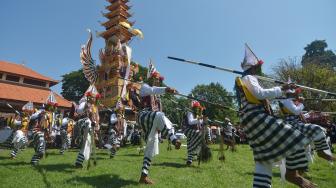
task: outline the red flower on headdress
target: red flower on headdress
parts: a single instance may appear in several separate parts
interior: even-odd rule
[[[91,97],[92,95],[92,93],[90,92],[86,92],[85,95],[87,97]]]
[[[296,88],[295,91],[296,94],[298,94],[302,93],[302,89],[300,88]]]
[[[159,79],[160,81],[164,81],[162,80],[166,79],[162,76],[160,76]]]
[[[201,104],[197,101],[193,101],[192,104],[192,108],[201,108]]]
[[[159,78],[160,77],[159,73],[155,71],[156,72],[151,73],[151,77],[154,78]]]
[[[262,60],[258,60],[257,66],[258,65],[262,65],[264,62]]]
[[[99,99],[103,96],[102,95],[98,93],[97,95],[96,93],[96,98]]]

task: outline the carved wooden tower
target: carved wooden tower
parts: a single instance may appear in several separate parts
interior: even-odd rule
[[[128,24],[130,27],[134,24],[128,20],[132,16],[129,12],[128,0],[106,0],[110,4],[105,7],[108,13],[102,13],[104,17],[108,19],[107,21],[101,24],[106,30],[98,33],[99,36],[105,39],[105,48],[100,50],[100,58],[101,64],[98,69],[99,74],[98,79],[96,86],[98,90],[102,95],[102,103],[106,106],[111,107],[115,106],[119,96],[120,96],[123,88],[124,82],[123,77],[124,79],[128,63],[127,56],[122,48],[122,44],[128,44],[129,41],[135,36],[130,29],[124,26]]]

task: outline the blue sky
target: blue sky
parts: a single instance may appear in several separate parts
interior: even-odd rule
[[[255,52],[265,63],[264,69],[267,73],[281,58],[302,56],[306,45],[316,39],[326,39],[330,49],[336,50],[336,0],[277,0],[207,0],[130,0],[133,16],[131,20],[136,21],[135,27],[140,28],[145,36],[144,40],[134,39],[130,45],[133,49],[133,60],[147,66],[149,58],[153,59],[158,70],[165,76],[167,84],[178,89],[182,93],[188,93],[197,84],[206,84],[212,82],[220,82],[226,88],[231,91],[233,87],[235,75],[191,65],[178,63],[168,60],[166,56],[175,56],[204,62],[210,64],[240,70],[240,64],[244,54],[244,43],[247,42]],[[105,30],[97,21],[106,21],[101,12],[108,3],[104,0],[29,0],[0,0],[0,59],[17,63],[25,62],[26,65],[39,72],[56,79],[60,80],[62,75],[71,71],[79,69],[81,65],[79,60],[80,46],[86,42],[88,35],[87,28],[97,31]],[[104,40],[100,38],[94,38],[92,52],[94,59],[98,60],[98,50],[104,47]],[[53,88],[56,92],[61,92],[61,84]]]

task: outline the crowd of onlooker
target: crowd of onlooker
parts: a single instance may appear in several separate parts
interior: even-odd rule
[[[236,143],[241,144],[247,144],[248,141],[245,133],[242,126],[237,123],[236,125],[235,125],[228,128],[233,130],[231,130],[231,134],[229,130],[226,130],[226,133],[234,138]],[[219,137],[222,133],[223,135],[223,129],[225,128],[218,126],[210,126],[210,132],[209,136],[213,144],[214,143],[219,143]],[[327,132],[327,136],[329,137],[332,144],[336,144],[336,123],[332,123],[327,127],[323,126],[325,127]]]
[[[220,141],[220,135],[225,134],[233,139],[234,139],[235,143],[240,144],[247,144],[248,141],[245,132],[244,134],[243,126],[242,126],[237,123],[237,124],[230,126],[225,126],[227,127],[213,125],[209,126],[208,133],[208,140],[212,142],[213,143],[219,143]],[[330,138],[330,142],[334,144],[336,143],[336,123],[331,123],[327,126],[323,126],[325,127],[327,132],[327,136]],[[53,127],[53,142],[55,146],[56,147],[61,144],[59,130],[60,125],[59,127],[57,124]],[[7,126],[11,120],[10,116],[6,117],[0,117],[0,130],[6,128],[10,128]],[[137,134],[137,139],[129,139],[132,140],[137,140],[140,134],[140,132],[138,136]],[[140,131],[135,131],[135,133],[139,132]]]

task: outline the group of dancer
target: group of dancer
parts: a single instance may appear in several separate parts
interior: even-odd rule
[[[236,78],[236,89],[239,101],[241,126],[243,126],[254,155],[255,165],[255,169],[253,187],[271,187],[272,177],[272,164],[285,158],[286,172],[285,176],[286,180],[298,186],[307,188],[316,187],[316,185],[302,176],[303,172],[308,169],[308,160],[306,154],[306,148],[309,144],[313,143],[319,156],[329,161],[334,161],[335,159],[331,154],[329,146],[327,143],[325,131],[321,126],[304,122],[301,115],[303,108],[303,98],[299,98],[299,89],[295,84],[290,82],[282,86],[265,89],[259,83],[257,76],[261,76],[261,69],[263,62],[256,57],[249,48],[246,48],[244,60],[241,65],[244,71],[243,76]],[[275,99],[286,95],[287,99],[280,100],[281,110],[284,116],[281,118],[277,117],[273,114],[268,100]]]
[[[253,187],[271,187],[272,181],[272,164],[285,159],[286,171],[286,180],[300,187],[312,188],[317,186],[302,175],[308,168],[308,159],[306,155],[306,149],[309,144],[313,144],[319,157],[329,161],[334,161],[335,159],[330,152],[326,139],[325,129],[318,125],[306,123],[303,116],[304,99],[300,97],[300,91],[294,83],[289,82],[281,86],[265,89],[260,85],[257,77],[260,73],[263,62],[256,57],[249,48],[245,48],[245,57],[241,65],[244,76],[236,78],[235,85],[239,107],[239,116],[250,146],[253,150],[255,169]],[[156,69],[150,68],[147,83],[141,83],[137,99],[134,103],[137,109],[137,124],[141,129],[145,145],[143,163],[141,170],[139,182],[146,184],[154,183],[149,177],[149,170],[154,156],[159,154],[159,138],[166,138],[179,150],[182,142],[176,137],[173,124],[166,116],[162,110],[160,95],[169,94],[173,95],[178,93],[173,87],[162,87],[163,78]],[[62,118],[60,131],[62,140],[60,152],[62,155],[70,144],[68,126],[77,126],[80,134],[80,149],[74,167],[83,168],[84,161],[94,159],[96,154],[96,134],[100,127],[99,111],[101,107],[99,101],[101,97],[95,86],[95,81],[88,79],[91,84],[80,101],[78,105],[73,105],[72,110],[66,112]],[[20,150],[32,141],[35,152],[31,160],[32,165],[37,165],[46,153],[46,141],[48,130],[53,119],[53,113],[58,105],[52,92],[43,108],[36,110],[31,102],[27,103],[22,109],[20,116],[14,123],[18,127],[11,137],[13,149],[10,155],[14,159]],[[184,133],[187,138],[187,166],[192,165],[193,157],[201,152],[206,144],[206,124],[213,122],[206,117],[203,112],[204,108],[199,101],[192,101],[190,110],[185,114]],[[109,129],[108,148],[112,159],[115,155],[118,147],[116,125],[118,121],[118,114],[122,112],[122,105],[117,105],[109,117]],[[274,115],[268,101],[273,99],[279,100],[282,117]],[[83,48],[81,57],[87,55],[87,48]],[[226,119],[226,130],[230,130],[230,122]]]

